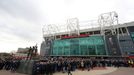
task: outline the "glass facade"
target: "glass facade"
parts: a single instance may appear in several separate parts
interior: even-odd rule
[[[131,36],[125,35],[120,35],[119,39],[121,50],[122,48],[122,53],[124,56],[127,55],[134,55],[134,44],[131,38]],[[132,38],[133,38],[133,37],[132,36]]]
[[[134,31],[132,32],[130,32],[131,37],[134,44]],[[134,55],[134,50],[130,50],[132,51],[129,51],[128,55]]]
[[[134,26],[131,26],[127,27],[131,37],[133,42],[134,42]]]
[[[90,37],[78,38],[65,39],[61,40],[54,40],[53,42],[53,46],[51,51],[51,55],[58,55],[56,56],[62,55],[69,56],[73,56],[78,55],[76,56],[84,55],[82,56],[95,55],[106,55],[105,45],[104,41],[103,36],[88,36]]]
[[[134,45],[134,26],[129,26],[128,29],[129,32],[133,43]],[[132,50],[127,53],[129,55],[134,55],[134,50]]]
[[[132,32],[130,33],[133,41],[134,41],[134,32]]]

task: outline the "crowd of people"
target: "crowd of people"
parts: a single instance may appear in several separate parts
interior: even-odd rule
[[[83,70],[81,71],[85,70],[89,71],[95,68],[96,67],[118,67],[116,68],[123,67],[134,67],[134,60],[130,59],[122,58],[90,58],[74,57],[63,57],[65,58],[61,57],[49,57],[45,58],[41,59],[43,60],[38,60],[34,61],[32,68],[32,75],[53,75],[53,73],[59,72],[68,73],[68,75],[72,75],[72,73],[70,72],[77,70]],[[4,60],[0,59],[0,70],[4,69],[5,70],[11,70],[9,71],[14,72],[19,68],[21,61],[22,60],[14,59],[10,59]]]
[[[0,70],[4,70],[2,69],[6,70],[10,70],[11,72],[15,72],[18,68],[20,64],[20,60],[16,59],[6,59],[4,60],[0,59]]]
[[[118,58],[103,59],[99,59],[83,58],[48,58],[45,60],[36,61],[33,66],[33,70],[32,74],[35,75],[53,75],[53,73],[58,72],[68,73],[68,75],[72,75],[72,73],[70,72],[77,70],[75,69],[83,70],[87,70],[89,71],[95,67],[118,67],[116,68],[123,67],[133,67],[134,65],[134,60],[130,60],[121,58],[116,59]]]

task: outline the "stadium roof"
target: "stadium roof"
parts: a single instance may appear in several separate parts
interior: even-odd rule
[[[93,26],[91,26],[91,24],[90,25],[84,25],[82,26],[82,25],[80,25],[80,32],[90,32],[90,31],[97,31],[100,30],[100,26],[99,25],[97,25],[93,27]],[[114,28],[128,27],[128,26],[134,26],[134,21],[131,22],[123,23],[123,24],[114,25]],[[65,30],[61,32],[59,31],[58,33],[54,33],[54,36],[56,36],[56,35],[63,35],[63,34],[68,34],[69,33],[69,31]],[[111,29],[112,27],[111,26],[105,26],[104,29]],[[49,37],[50,35],[49,34],[43,34],[43,37]],[[65,28],[65,26],[63,26]],[[62,28],[61,26],[60,28]],[[84,27],[84,26],[86,26]],[[83,28],[82,28],[83,27]]]

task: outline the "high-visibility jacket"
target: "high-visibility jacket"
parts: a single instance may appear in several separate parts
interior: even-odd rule
[[[129,59],[128,61],[129,65],[131,62]]]
[[[132,62],[131,60],[131,64],[134,64],[133,60]]]

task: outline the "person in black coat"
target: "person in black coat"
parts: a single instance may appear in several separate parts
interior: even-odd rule
[[[36,75],[40,74],[40,69],[41,69],[39,60],[37,63],[36,61],[33,65],[33,68],[32,75]]]
[[[52,75],[53,75],[53,62],[51,60],[49,63],[49,74]]]
[[[47,75],[48,74],[47,70],[48,72],[47,63],[48,62],[44,62],[43,66],[44,68],[44,74]]]
[[[46,75],[49,75],[50,71],[50,67],[49,62],[46,62],[46,66],[45,64],[46,68]]]
[[[72,75],[71,71],[71,67],[70,62],[68,62],[67,71],[68,71],[68,75]]]
[[[2,70],[4,65],[3,59],[2,61],[0,58],[0,70]]]
[[[45,73],[45,69],[44,62],[40,62],[40,71],[39,71],[41,75],[44,75]]]

